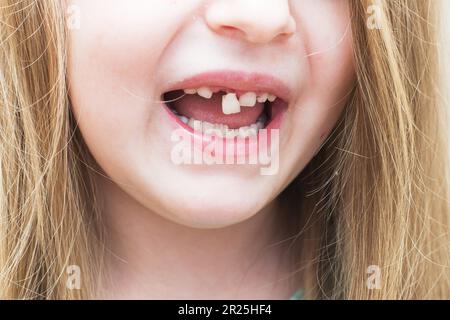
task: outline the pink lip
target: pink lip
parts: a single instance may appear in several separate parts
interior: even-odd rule
[[[177,82],[165,90],[165,92],[187,89],[198,88],[204,86],[206,86],[210,88],[229,89],[238,93],[245,92],[268,93],[273,94],[287,103],[290,101],[291,91],[282,81],[272,76],[259,73],[250,73],[230,71],[212,71],[210,72],[202,73],[179,82]]]
[[[275,102],[280,104],[277,112],[272,115],[272,119],[265,129],[269,133],[267,137],[267,142],[270,148],[271,140],[271,131],[280,129],[286,112],[291,93],[290,89],[281,81],[271,76],[255,73],[232,72],[222,71],[211,72],[203,73],[176,83],[164,91],[166,92],[194,88],[198,88],[204,86],[208,87],[216,91],[228,89],[238,93],[245,92],[268,93],[275,94],[278,98]],[[163,107],[166,111],[175,129],[182,128],[191,136],[194,141],[194,146],[200,146],[203,150],[210,142],[220,140],[220,142],[227,146],[231,143],[235,144],[234,156],[249,156],[249,150],[255,150],[253,145],[255,142],[259,145],[261,137],[258,133],[257,140],[248,138],[244,140],[220,138],[220,137],[206,135],[195,131],[189,126],[184,123],[163,103]]]

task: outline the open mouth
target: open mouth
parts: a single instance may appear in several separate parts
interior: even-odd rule
[[[163,100],[170,111],[185,125],[195,131],[200,132],[206,135],[215,135],[220,137],[229,138],[241,137],[242,138],[257,136],[260,130],[269,128],[274,121],[283,111],[287,107],[287,103],[271,92],[256,91],[242,91],[224,87],[216,86],[203,86],[196,88],[194,87],[170,91],[163,94]]]

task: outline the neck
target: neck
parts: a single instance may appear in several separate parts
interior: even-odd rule
[[[144,207],[122,191],[118,186],[110,182],[101,181],[100,190],[104,203],[104,215],[107,238],[107,265],[109,271],[101,295],[106,298],[165,299],[287,299],[295,290],[295,284],[291,284],[289,277],[289,259],[285,242],[284,225],[275,201],[250,219],[235,225],[219,229],[196,229],[181,225],[168,220]]]

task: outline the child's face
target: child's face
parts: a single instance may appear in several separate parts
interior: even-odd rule
[[[155,213],[187,225],[201,227],[223,227],[249,218],[270,203],[309,162],[336,124],[354,82],[354,74],[349,14],[346,0],[86,0],[73,0],[71,4],[79,7],[80,28],[71,31],[71,43],[69,77],[72,106],[87,146],[106,174],[130,196]],[[279,134],[279,141],[272,135],[273,154],[270,165],[258,157],[257,164],[208,165],[178,165],[173,153],[180,144],[171,140],[174,133],[191,131],[159,101],[164,94],[174,90],[197,89],[202,87],[218,90],[210,100],[191,94],[168,105],[189,118],[228,125],[229,129],[236,129],[260,122]],[[253,93],[264,97],[265,92],[278,96],[274,103],[255,103]],[[211,135],[194,139],[207,146]],[[180,92],[165,95],[166,99],[180,96]],[[266,122],[261,116],[264,112],[272,114]],[[222,134],[234,135],[236,131],[221,130]],[[265,176],[261,168],[273,167]],[[180,83],[197,75],[195,81]],[[245,146],[245,140],[241,140],[236,146]],[[208,96],[208,90],[200,90],[202,95]]]

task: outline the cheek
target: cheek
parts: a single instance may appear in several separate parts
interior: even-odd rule
[[[305,33],[308,32],[305,44],[308,48],[308,80],[302,91],[296,108],[295,117],[297,132],[294,139],[299,139],[298,143],[301,147],[299,153],[301,158],[299,162],[304,165],[317,153],[336,125],[350,97],[355,84],[355,74],[352,38],[348,19],[335,17],[334,23],[328,22],[320,28],[313,29],[311,20],[304,23],[311,23]]]
[[[71,33],[73,61],[80,62],[79,67],[85,66],[86,70],[95,61],[101,61],[101,65],[112,73],[123,75],[131,74],[137,77],[151,74],[152,69],[164,49],[165,45],[169,42],[180,25],[190,18],[189,12],[194,10],[200,0],[187,0],[183,1],[173,0],[133,0],[131,5],[129,1],[117,0],[75,0],[70,3],[79,7],[81,15],[81,28]]]
[[[311,75],[310,81],[312,87],[319,99],[327,100],[324,106],[333,109],[339,109],[347,102],[356,81],[352,45],[350,36],[349,36],[341,42],[339,46],[325,54],[310,57]]]
[[[158,33],[158,29],[151,25],[158,22],[150,18],[143,21],[146,5],[128,7],[134,8],[143,7],[141,12],[130,12],[126,15],[122,13],[132,10],[119,3],[107,5],[99,1],[78,1],[83,13],[82,18],[81,29],[71,32],[71,46],[70,71],[75,79],[73,83],[83,82],[83,90],[106,88],[117,90],[126,83],[132,83],[146,85],[142,81],[151,79],[151,74],[158,56],[158,44],[164,40],[164,34]],[[109,10],[102,10],[105,6]]]
[[[320,102],[316,113],[323,119],[324,125],[322,129],[317,133],[322,141],[325,132],[325,138],[332,129],[349,99],[356,81],[353,54],[353,44],[350,21],[344,12],[335,18],[333,23],[322,27],[324,28],[322,37],[316,38],[311,41],[311,46],[316,49],[309,58],[309,64],[311,69],[310,82],[312,91]]]
[[[311,135],[311,140],[317,144],[312,148],[317,150],[320,146],[327,138],[335,126],[351,96],[355,83],[354,60],[353,62],[352,47],[350,42],[343,42],[340,47],[331,53],[310,58],[311,73],[310,94],[305,105],[303,112],[305,119],[315,119],[317,120],[303,124],[308,128]]]
[[[354,73],[351,24],[348,2],[347,0],[316,0],[299,2],[295,4],[299,30],[304,43],[305,48],[306,58],[310,67],[309,81],[316,86],[328,86],[327,91],[331,95],[335,94],[334,87],[338,92],[340,82],[344,86],[350,81]]]
[[[154,93],[148,90],[152,87],[154,70],[161,52],[176,26],[166,13],[171,12],[171,16],[179,14],[186,8],[177,7],[178,11],[168,10],[167,6],[173,6],[173,1],[134,1],[140,3],[132,6],[127,1],[109,0],[98,0],[94,1],[78,0],[70,4],[79,6],[81,14],[81,29],[70,32],[70,52],[68,73],[72,106],[81,131],[94,156],[102,158],[102,149],[116,151],[115,157],[132,147],[131,141],[139,144],[139,137],[148,127]],[[106,157],[110,156],[107,152]]]

